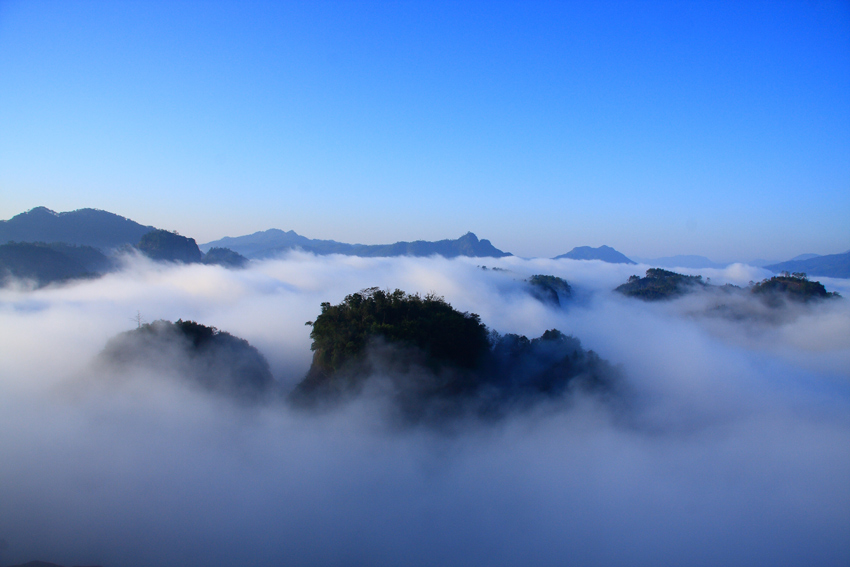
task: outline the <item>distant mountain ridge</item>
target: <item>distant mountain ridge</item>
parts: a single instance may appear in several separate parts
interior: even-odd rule
[[[789,272],[802,272],[812,276],[823,277],[850,278],[850,251],[841,254],[837,254],[818,256],[803,260],[793,260],[765,266],[766,269],[776,272],[788,271]]]
[[[597,248],[586,246],[575,247],[569,252],[555,257],[554,259],[565,259],[563,258],[578,260],[599,260],[610,263],[637,264],[621,253],[606,245],[603,245]]]
[[[311,239],[300,235],[291,230],[271,229],[239,237],[227,237],[200,245],[203,251],[215,247],[226,247],[249,258],[259,259],[273,257],[289,250],[298,249],[319,255],[336,254],[370,257],[413,256],[419,257],[437,255],[449,258],[461,256],[478,257],[503,257],[512,255],[494,247],[489,240],[479,239],[471,231],[456,240],[397,242],[393,244],[377,245],[350,244],[329,240],[321,240]]]
[[[39,286],[81,278],[90,278],[112,267],[112,261],[95,247],[70,245],[63,243],[23,243],[10,242],[5,244],[0,244],[0,285],[6,285],[12,279],[17,279],[30,281]]]
[[[819,254],[809,253],[805,253],[794,257],[789,260],[790,261],[800,261],[807,260],[821,256]]]
[[[90,246],[106,250],[129,244],[134,245],[148,232],[155,229],[151,226],[145,226],[119,215],[98,209],[85,208],[67,212],[57,213],[45,207],[37,207],[17,215],[8,220],[0,221],[0,244],[12,241],[21,242],[60,242],[77,245]]]

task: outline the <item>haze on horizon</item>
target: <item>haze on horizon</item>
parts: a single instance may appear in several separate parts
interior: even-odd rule
[[[470,231],[521,257],[551,257],[577,246],[607,244],[631,257],[701,254],[719,262],[790,258],[802,253],[835,254],[850,249],[850,7],[847,2],[545,2],[529,4],[500,2],[425,3],[49,2],[0,1],[0,219],[43,205],[60,212],[91,206],[207,241],[278,227],[311,237],[369,244],[454,238]]]

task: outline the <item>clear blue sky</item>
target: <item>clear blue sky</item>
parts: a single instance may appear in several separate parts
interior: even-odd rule
[[[834,253],[850,250],[850,2],[445,2],[53,2],[0,0],[0,219],[40,205],[61,211],[93,206],[195,237],[199,242],[276,227],[315,237],[367,243],[458,237],[470,229],[498,247],[524,256],[553,256],[579,245],[611,245],[627,254],[649,257],[693,252],[719,260],[789,257],[803,252]]]

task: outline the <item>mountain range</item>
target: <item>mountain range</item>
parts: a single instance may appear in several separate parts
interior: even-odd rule
[[[298,249],[319,255],[336,254],[370,257],[405,256],[482,257],[504,257],[513,255],[494,247],[489,240],[481,239],[471,232],[453,240],[400,242],[378,245],[351,244],[330,240],[311,239],[291,231],[270,229],[239,237],[227,237],[200,245],[200,251],[215,253],[201,261],[232,266],[244,265],[246,258],[260,259],[273,257],[289,250]],[[37,207],[6,220],[0,220],[0,243],[62,243],[74,246],[96,248],[107,254],[126,246],[138,246],[143,236],[157,229],[107,211],[89,208],[57,213],[45,207]],[[824,255],[803,254],[788,261],[766,265],[750,262],[776,272],[804,272],[812,276],[850,278],[850,251],[843,254]],[[596,248],[585,246],[576,247],[554,259],[599,260],[610,263],[635,264],[633,260],[610,247],[604,245]],[[654,266],[693,268],[722,268],[726,266],[701,256],[682,255],[640,261]],[[55,253],[81,255],[81,250],[61,249],[54,246],[52,250],[18,247],[4,252],[10,262],[13,257],[24,272],[37,260],[26,255],[32,253],[44,258]],[[0,265],[0,271],[14,275],[18,267]],[[79,267],[62,266],[62,273],[79,272]]]
[[[250,258],[260,259],[272,257],[293,249],[298,249],[319,255],[336,254],[370,257],[409,256],[419,257],[437,255],[449,258],[461,256],[478,257],[503,257],[512,255],[496,248],[486,239],[479,240],[477,236],[470,232],[455,240],[399,242],[383,245],[348,244],[331,240],[319,240],[307,238],[292,231],[283,231],[276,228],[239,237],[227,237],[200,245],[202,251],[215,247],[227,248]]]
[[[766,269],[776,272],[802,272],[812,276],[823,277],[850,278],[850,250],[842,254],[836,254],[817,256],[803,255],[810,257],[803,259],[795,259],[771,265],[765,266]]]

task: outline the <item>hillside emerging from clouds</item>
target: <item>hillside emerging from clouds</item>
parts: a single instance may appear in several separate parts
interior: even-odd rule
[[[268,362],[262,354],[245,340],[218,329],[191,321],[178,320],[174,323],[162,319],[149,324],[139,324],[138,328],[118,335],[110,340],[99,355],[97,361],[100,367],[119,375],[129,372],[143,370],[165,375],[173,375],[185,380],[187,384],[212,392],[240,400],[257,400],[268,394],[275,386]]]
[[[442,298],[432,295],[408,294],[398,289],[392,292],[371,288],[349,295],[338,305],[322,304],[321,313],[311,325],[313,360],[309,371],[293,392],[292,399],[297,403],[310,405],[353,397],[372,387],[373,392],[385,392],[405,420],[438,422],[470,412],[479,416],[499,417],[544,399],[562,397],[569,388],[576,389],[612,391],[618,381],[618,374],[613,367],[594,353],[583,349],[579,340],[554,329],[547,330],[538,338],[532,339],[516,334],[501,335],[488,329],[477,314],[459,312]]]

